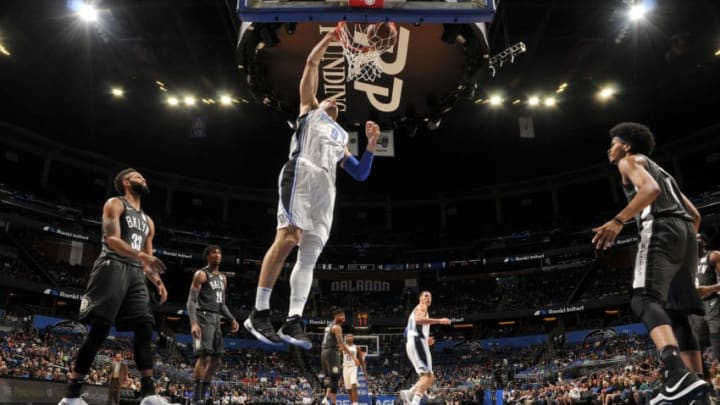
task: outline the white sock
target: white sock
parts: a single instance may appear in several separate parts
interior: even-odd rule
[[[314,268],[318,258],[323,248],[322,240],[316,236],[308,234],[303,235],[298,249],[297,260],[290,276],[290,284],[291,290],[288,317],[296,316],[302,316],[302,315],[312,284]]]
[[[422,397],[420,394],[416,393],[414,393],[411,403],[411,405],[419,405],[422,398]]]
[[[255,303],[255,308],[259,311],[266,310],[270,308],[270,299],[272,288],[258,287],[257,289]]]

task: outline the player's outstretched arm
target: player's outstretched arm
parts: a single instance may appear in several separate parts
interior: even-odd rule
[[[380,132],[379,126],[375,122],[367,121],[366,124],[366,135],[368,139],[368,144],[366,150],[359,161],[352,155],[347,147],[345,149],[345,156],[341,162],[341,167],[357,181],[365,181],[368,177],[370,173],[373,159],[377,144]]]
[[[424,304],[419,304],[415,310],[415,320],[416,324],[421,325],[430,325],[437,324],[446,325],[450,325],[451,322],[449,318],[430,318],[427,313],[427,308]]]
[[[300,83],[299,94],[300,92],[300,113],[301,115],[318,106],[317,94],[319,71],[319,65],[326,50],[330,43],[336,39],[336,33],[333,31],[326,34],[316,46],[311,51],[306,60],[306,62]]]

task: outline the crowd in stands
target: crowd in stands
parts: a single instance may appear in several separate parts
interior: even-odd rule
[[[258,401],[284,402],[288,401],[301,403],[304,397],[310,397],[316,388],[303,374],[297,365],[291,361],[286,353],[268,352],[242,349],[230,351],[223,356],[223,363],[216,375],[216,380],[211,389],[211,395],[215,398],[243,398]],[[40,331],[32,329],[16,329],[10,332],[0,333],[0,377],[7,377],[62,382],[66,381],[82,337],[80,333],[69,333],[48,328]],[[139,376],[134,368],[131,337],[112,336],[105,341],[87,377],[86,383],[96,385],[107,385],[112,361],[117,355],[130,365],[130,373],[122,385],[127,396],[133,397],[139,393],[140,383]],[[193,359],[181,351],[173,356],[155,346],[155,367],[158,390],[170,397],[191,398]]]
[[[653,345],[645,335],[620,334],[553,348],[546,344],[532,345],[520,348],[495,345],[483,346],[471,338],[444,345],[433,353],[436,382],[428,394],[428,403],[460,404],[476,402],[487,393],[502,388],[506,403],[528,405],[613,404],[646,405],[663,379]],[[223,355],[223,364],[211,386],[210,395],[217,405],[262,402],[309,404],[320,399],[324,392],[317,383],[323,376],[319,370],[319,343],[313,351],[303,353],[307,369],[303,370],[290,354],[246,349],[233,350]],[[31,379],[60,382],[67,380],[72,360],[82,339],[82,334],[50,329],[40,330],[18,328],[0,334],[0,377]],[[382,335],[379,356],[367,358],[369,390],[371,395],[393,393],[414,383],[416,375],[404,355],[404,337],[400,334]],[[154,347],[157,391],[175,402],[185,403],[192,395],[192,360],[186,347],[171,355],[167,350]],[[107,385],[112,359],[118,356],[130,365],[131,372],[123,383],[124,396],[133,397],[139,390],[139,378],[133,367],[131,338],[116,336],[105,342],[88,376],[87,384]],[[715,362],[711,369],[714,383],[720,383],[720,367]],[[315,340],[321,335],[313,334]]]
[[[566,302],[586,269],[580,267],[573,269],[504,276],[457,280],[438,278],[433,292],[437,308],[432,311],[451,318],[460,318],[494,312],[535,309]],[[335,292],[315,286],[312,290],[306,308],[306,317],[316,319],[330,319],[329,307],[340,305],[350,313],[369,312],[375,318],[405,318],[417,302],[416,289],[406,288],[391,294],[383,292]],[[86,286],[90,271],[88,267],[73,265],[61,260],[54,260],[36,251],[28,250],[33,252],[33,260],[41,265],[58,283],[56,287],[80,292]],[[613,268],[600,268],[583,293],[580,299],[596,299],[611,296],[628,296],[631,272]],[[229,304],[233,310],[248,314],[254,301],[254,290],[240,287],[253,281],[243,276],[230,278],[227,292]],[[35,272],[32,265],[24,265],[22,260],[15,258],[3,258],[3,274],[47,284],[46,280]],[[287,307],[287,283],[280,282],[274,290],[272,309],[275,315],[283,315]],[[176,284],[169,287],[171,298],[180,299],[187,287],[183,284]],[[500,327],[493,336],[507,336],[517,329],[504,330]]]

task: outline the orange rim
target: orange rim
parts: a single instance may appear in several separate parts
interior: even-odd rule
[[[341,42],[342,46],[355,52],[359,52],[364,53],[374,50],[372,48],[366,47],[356,47],[351,44],[348,40],[348,34],[346,26],[347,25],[345,21],[339,21],[336,30],[337,35]]]

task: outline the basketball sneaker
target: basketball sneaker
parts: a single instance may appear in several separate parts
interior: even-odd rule
[[[677,370],[669,372],[665,379],[665,382],[658,393],[650,401],[650,405],[673,404],[686,403],[692,400],[696,400],[706,396],[710,388],[709,384],[694,373],[687,370]]]
[[[275,331],[270,320],[270,313],[269,309],[260,311],[254,308],[249,316],[243,323],[246,330],[248,331],[259,340],[267,344],[276,345],[282,343],[282,341]]]
[[[699,398],[692,400],[687,404],[689,405],[712,405],[713,403],[710,398],[710,396],[706,394],[707,395],[702,396]]]
[[[80,397],[76,397],[72,398],[65,397],[61,399],[61,401],[57,404],[60,405],[88,405],[88,404],[84,399]]]
[[[298,346],[306,350],[310,350],[312,348],[312,344],[305,332],[301,316],[295,315],[288,318],[279,330],[278,334],[281,339],[293,345]]]
[[[412,400],[411,390],[409,389],[407,390],[400,390],[398,396],[402,403],[406,404],[410,404]]]
[[[169,405],[169,402],[163,397],[159,395],[155,394],[156,395],[150,395],[145,397],[140,401],[140,405]]]

